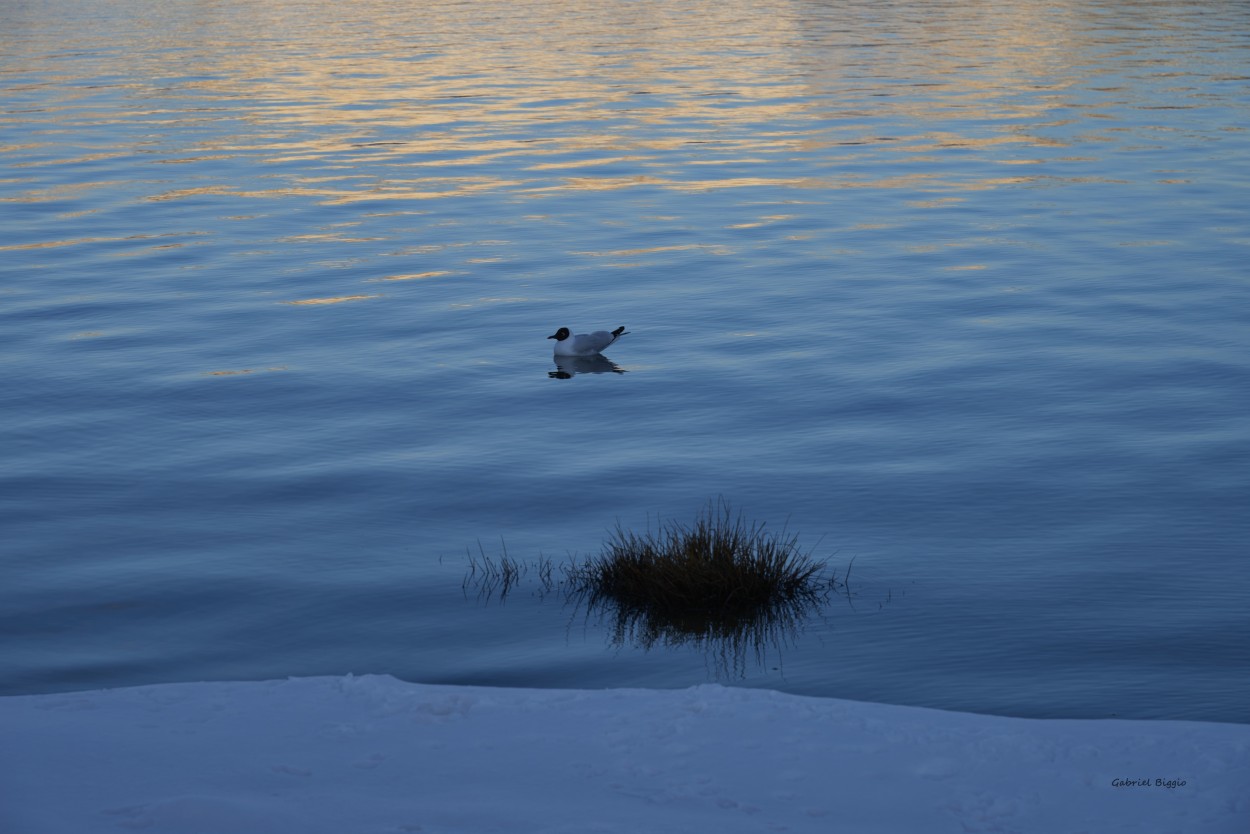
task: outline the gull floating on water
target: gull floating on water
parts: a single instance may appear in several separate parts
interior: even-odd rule
[[[623,325],[610,332],[606,331],[597,331],[587,334],[572,335],[568,327],[562,327],[547,339],[555,339],[554,356],[594,356],[612,344],[622,335],[628,335]]]

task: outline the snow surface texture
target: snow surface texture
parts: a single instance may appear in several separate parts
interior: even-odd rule
[[[1191,722],[1026,720],[795,696],[775,692],[708,685],[685,690],[527,690],[409,684],[384,675],[249,683],[174,684],[78,693],[0,698],[0,832],[7,834],[84,834],[133,830],[177,834],[380,834],[392,832],[822,832],[966,832],[1247,834],[1250,822],[1250,726]]]

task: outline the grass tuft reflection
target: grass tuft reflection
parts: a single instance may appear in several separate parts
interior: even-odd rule
[[[505,600],[533,570],[538,579],[540,598],[554,593],[586,615],[608,625],[609,642],[616,647],[631,645],[644,650],[690,646],[705,653],[719,673],[744,675],[750,657],[762,666],[770,652],[777,653],[800,634],[806,621],[819,613],[834,592],[848,590],[849,568],[841,580],[826,571],[826,565],[799,549],[797,535],[768,531],[762,523],[749,522],[722,500],[710,503],[691,525],[673,521],[639,535],[618,525],[599,555],[558,565],[545,557],[529,563],[508,556],[505,548],[501,556],[491,558],[480,546],[478,555],[469,554],[469,569],[462,587],[476,589],[478,600]]]

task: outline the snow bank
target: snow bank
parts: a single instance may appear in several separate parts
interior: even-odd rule
[[[6,834],[85,834],[134,830],[190,834],[382,834],[386,832],[773,832],[1097,832],[1239,834],[1250,832],[1250,726],[1183,722],[1023,720],[795,696],[775,692],[708,685],[680,691],[628,690],[578,691],[501,689],[408,684],[383,675],[251,683],[176,684],[65,694],[0,698],[0,830]]]

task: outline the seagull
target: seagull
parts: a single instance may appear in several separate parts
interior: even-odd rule
[[[622,326],[610,332],[606,331],[597,331],[587,334],[572,335],[568,327],[562,327],[554,334],[546,338],[557,340],[554,349],[554,356],[595,356],[612,344],[622,335],[627,335],[626,329]]]

